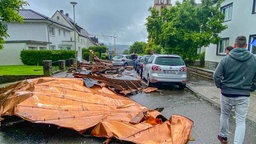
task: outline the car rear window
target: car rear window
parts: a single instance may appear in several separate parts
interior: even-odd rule
[[[125,55],[126,59],[131,59],[131,56],[126,56]]]
[[[155,61],[155,64],[160,65],[177,66],[179,66],[184,65],[184,61],[179,57],[157,57]]]
[[[150,57],[151,56],[146,56],[145,59],[146,63]]]
[[[121,54],[120,56],[115,56],[114,59],[121,59],[122,58]]]

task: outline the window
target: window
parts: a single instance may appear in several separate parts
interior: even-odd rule
[[[172,66],[178,66],[185,65],[182,59],[178,57],[157,57],[155,61],[155,64],[159,65]]]
[[[29,46],[28,49],[29,50],[37,50],[37,47],[33,46]]]
[[[131,56],[126,56],[126,59],[131,59]]]
[[[55,50],[56,46],[54,45],[50,45],[50,50]]]
[[[253,3],[252,14],[256,14],[256,0],[253,0]]]
[[[256,46],[250,45],[252,44],[249,44],[255,40],[256,42],[256,34],[254,35],[250,35],[249,40],[248,46],[248,50],[255,55],[256,55]]]
[[[39,47],[39,50],[46,50],[48,48],[44,47]]]
[[[147,64],[148,63],[152,63],[154,58],[154,56],[151,56],[148,60]]]
[[[228,21],[232,19],[232,15],[233,3],[231,3],[225,6],[221,7],[221,11],[224,15],[224,21]]]
[[[51,35],[55,35],[55,31],[53,26],[52,28],[50,25],[49,30],[49,34]]]
[[[64,29],[63,31],[63,35],[65,36],[65,32],[66,33]]]
[[[219,44],[218,45],[217,50],[217,54],[221,55],[225,55],[225,47],[229,45],[229,38],[222,38]]]
[[[61,35],[61,29],[59,27],[59,35]]]

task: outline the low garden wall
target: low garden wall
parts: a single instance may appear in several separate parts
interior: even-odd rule
[[[18,81],[26,79],[37,78],[38,77],[42,77],[45,75],[3,75],[5,76],[0,76],[0,84],[12,82]]]

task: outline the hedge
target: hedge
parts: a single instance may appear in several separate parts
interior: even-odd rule
[[[23,63],[23,64],[28,65],[42,65],[43,60],[53,60],[51,61],[66,60],[71,58],[75,58],[75,51],[71,50],[22,50],[20,54],[21,59]]]

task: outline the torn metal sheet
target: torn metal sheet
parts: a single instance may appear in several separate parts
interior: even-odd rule
[[[95,85],[98,84],[99,84],[99,82],[89,78],[84,78],[84,83],[86,86],[86,87],[90,88]]]
[[[154,87],[148,87],[142,90],[142,91],[146,93],[148,93],[153,92],[158,90],[158,88]]]
[[[139,80],[127,80],[115,79],[109,78],[98,76],[89,75],[77,73],[73,73],[74,77],[79,78],[90,78],[96,80],[97,80],[106,84],[107,86],[112,87],[119,92],[126,95],[130,93],[139,91],[142,87],[141,81]]]
[[[77,78],[49,78],[45,77],[43,78],[31,79],[22,81],[16,84],[0,89],[0,112],[2,119],[5,116],[17,116],[34,123],[51,124],[66,128],[73,129],[81,133],[85,132],[87,130],[92,129],[91,134],[97,137],[115,138],[136,143],[173,144],[184,144],[188,142],[192,128],[193,122],[189,119],[183,116],[178,115],[174,115],[168,120],[161,115],[161,113],[155,110],[150,110],[128,98],[118,95],[105,87],[96,87],[88,88],[84,86],[83,79]],[[143,116],[139,114],[143,112]]]

